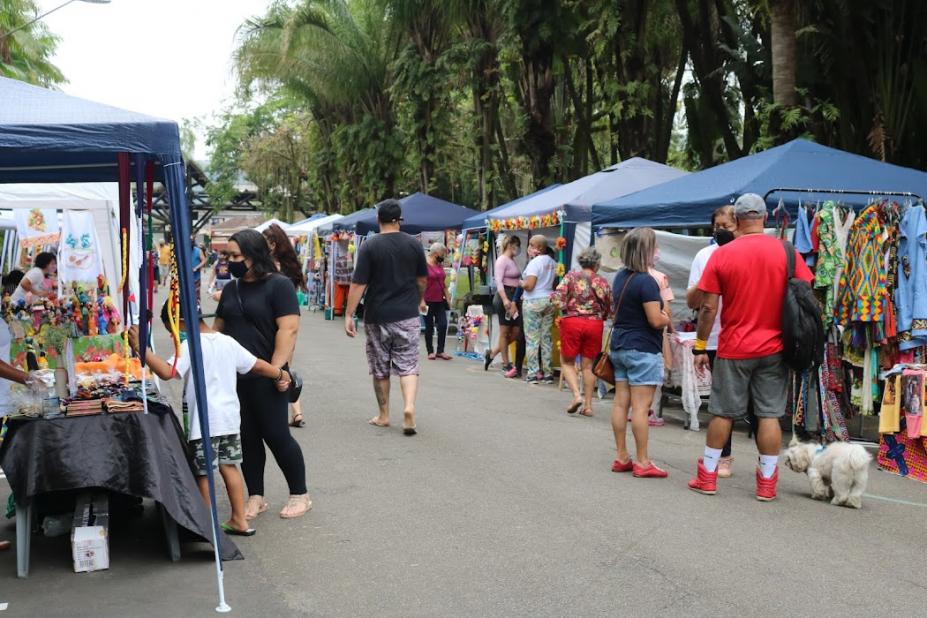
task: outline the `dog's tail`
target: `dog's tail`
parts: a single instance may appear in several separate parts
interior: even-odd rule
[[[851,469],[855,472],[858,473],[864,470],[868,470],[868,467],[873,457],[862,447],[850,449],[848,458]]]

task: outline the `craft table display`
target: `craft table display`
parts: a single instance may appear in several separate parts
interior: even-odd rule
[[[28,575],[28,563],[32,501],[37,495],[50,492],[99,488],[156,501],[173,521],[208,542],[212,538],[210,512],[201,496],[172,410],[168,406],[149,401],[149,414],[106,414],[75,418],[11,420],[0,450],[0,464],[8,479],[17,502],[17,546],[20,578]],[[242,559],[239,549],[224,535],[219,536],[221,557],[225,560]],[[180,559],[176,536],[169,533],[169,540],[173,536],[172,558]]]

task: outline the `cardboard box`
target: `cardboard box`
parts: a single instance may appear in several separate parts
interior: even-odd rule
[[[72,544],[72,555],[75,572],[90,572],[109,568],[108,535],[108,495],[100,493],[92,495],[86,492],[77,497],[71,540]]]

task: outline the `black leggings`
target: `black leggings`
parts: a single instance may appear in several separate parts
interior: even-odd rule
[[[435,352],[433,345],[433,331],[437,326],[437,353],[440,354],[444,352],[448,325],[447,314],[444,301],[427,302],[428,310],[425,320],[425,341],[428,354]]]
[[[237,391],[241,408],[242,471],[250,495],[264,495],[264,472],[266,457],[264,445],[266,443],[286,478],[291,496],[307,494],[305,463],[301,449],[289,430],[288,395],[278,391],[273,381],[266,378],[239,380]]]

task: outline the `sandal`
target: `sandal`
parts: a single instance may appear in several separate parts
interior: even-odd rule
[[[254,506],[257,501],[255,498],[259,497],[249,497],[247,503],[245,511],[245,518],[248,520],[256,519],[257,516],[267,511],[270,505],[260,496],[260,504],[256,507]]]
[[[452,360],[452,356],[446,353],[447,352],[444,352],[437,354],[437,357],[444,360]]]
[[[575,414],[583,405],[583,401],[578,401],[580,402],[574,402],[569,408],[568,406],[567,413],[570,414]]]
[[[429,353],[427,357],[430,360],[435,360],[436,358],[436,354],[434,353]]]
[[[300,428],[305,427],[305,422],[302,413],[297,413],[299,414],[295,414],[290,422],[290,426],[296,428]]]
[[[312,501],[307,493],[302,495],[291,495],[285,507],[280,513],[280,517],[286,519],[291,519],[301,517],[310,511],[312,507]]]
[[[592,409],[584,409],[580,414],[580,415],[588,417],[593,417],[594,415]]]
[[[256,535],[256,530],[253,528],[249,528],[245,530],[240,530],[235,528],[228,523],[224,523],[220,525],[222,531],[229,535],[236,536],[241,536],[248,537]]]

